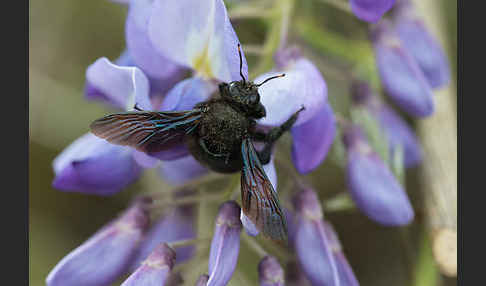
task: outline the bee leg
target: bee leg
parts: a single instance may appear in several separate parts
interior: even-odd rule
[[[230,153],[227,153],[219,154],[211,152],[207,147],[203,139],[204,138],[200,138],[199,140],[199,144],[207,154],[210,154],[211,156],[220,157],[225,157],[225,164],[228,164]]]
[[[269,163],[274,143],[286,132],[289,131],[298,118],[298,114],[306,108],[302,106],[299,110],[292,115],[288,120],[278,127],[273,128],[266,134],[259,132],[253,132],[252,137],[257,141],[261,141],[265,142],[265,146],[262,150],[257,152],[261,163],[264,165]]]

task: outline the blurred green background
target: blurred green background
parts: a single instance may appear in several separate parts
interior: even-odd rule
[[[31,0],[29,10],[30,15],[29,34],[29,188],[29,276],[31,285],[44,285],[47,274],[62,257],[86,239],[125,206],[133,194],[156,187],[162,189],[170,188],[149,171],[138,182],[113,197],[100,197],[57,191],[50,186],[53,179],[52,161],[67,145],[87,131],[90,121],[108,112],[100,105],[83,99],[83,90],[86,68],[98,58],[105,56],[113,61],[124,49],[124,23],[127,9],[123,6],[104,0],[78,1],[54,0]],[[420,185],[417,181],[416,171],[407,172],[407,187],[417,213],[416,223],[406,228],[398,229],[379,227],[354,210],[326,214],[339,233],[346,254],[361,285],[455,285],[455,281],[439,275],[430,257],[430,249],[424,240],[420,196]],[[314,18],[320,24],[344,36],[357,36],[363,38],[363,23],[319,0],[296,1],[295,16]],[[315,60],[327,81],[331,100],[347,92],[347,81],[337,72],[332,58],[321,57],[315,47],[297,36],[293,40],[304,48],[306,55]],[[444,0],[438,5],[446,33],[446,49],[449,54],[455,84],[457,41],[456,1]],[[345,188],[342,171],[335,165],[328,161],[308,178],[318,189],[326,189],[320,195],[325,198]],[[237,272],[230,285],[253,284],[256,280],[256,259],[243,243]],[[264,34],[259,23],[246,20],[235,22],[235,29],[243,44],[263,42]],[[258,60],[248,55],[250,67]],[[203,264],[200,271],[208,271]],[[299,25],[291,28],[299,31]],[[243,273],[251,273],[247,278]]]

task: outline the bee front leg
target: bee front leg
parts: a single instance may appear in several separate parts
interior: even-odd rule
[[[252,138],[257,141],[265,142],[265,146],[261,151],[257,151],[260,161],[264,165],[270,162],[272,150],[275,143],[285,132],[289,131],[298,118],[298,114],[305,109],[303,105],[299,110],[292,115],[288,120],[278,127],[272,128],[267,134],[260,132],[256,131],[252,133]]]

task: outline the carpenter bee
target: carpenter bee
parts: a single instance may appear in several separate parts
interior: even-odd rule
[[[281,126],[273,128],[266,133],[256,130],[256,120],[266,116],[265,107],[261,104],[258,87],[270,80],[284,76],[286,74],[270,77],[258,85],[244,78],[242,71],[242,58],[239,43],[238,50],[240,61],[240,73],[242,80],[219,84],[219,98],[214,98],[197,104],[192,110],[163,112],[141,110],[135,107],[138,111],[111,114],[97,120],[90,125],[92,132],[97,136],[114,144],[130,146],[147,153],[152,153],[170,149],[180,144],[185,144],[189,151],[198,161],[212,170],[222,173],[230,173],[241,171],[241,195],[243,212],[265,236],[278,240],[287,240],[286,221],[277,194],[264,171],[262,165],[269,163],[273,146],[277,139],[292,127],[303,107],[295,113]],[[263,149],[258,152],[254,146],[252,140],[265,143]]]

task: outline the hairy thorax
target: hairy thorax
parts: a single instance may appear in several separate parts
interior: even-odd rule
[[[190,151],[195,158],[203,164],[215,171],[227,173],[241,170],[242,163],[241,160],[241,146],[242,140],[247,133],[250,126],[250,121],[243,112],[238,111],[219,98],[199,105],[205,110],[198,127],[196,131],[187,142]]]

